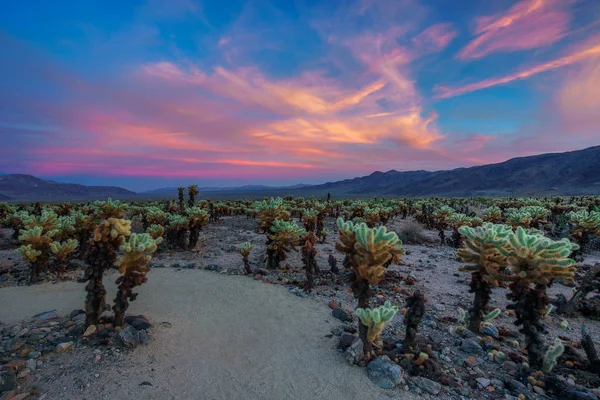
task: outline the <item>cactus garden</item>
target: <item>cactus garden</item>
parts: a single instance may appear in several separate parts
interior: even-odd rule
[[[1,204],[0,297],[2,304],[20,304],[8,298],[28,290],[42,292],[69,285],[78,288],[72,295],[80,306],[66,311],[57,296],[55,307],[50,299],[32,319],[10,320],[11,309],[4,309],[0,315],[2,379],[15,380],[10,393],[33,394],[45,359],[61,365],[77,353],[91,354],[98,372],[136,356],[138,344],[158,345],[168,329],[178,329],[171,322],[153,318],[151,305],[170,293],[156,289],[181,275],[187,284],[207,281],[215,273],[223,280],[264,291],[275,289],[299,306],[314,305],[328,321],[326,353],[371,378],[373,394],[382,387],[398,396],[469,398],[597,398],[600,378],[597,350],[600,339],[600,197],[544,198],[485,198],[333,200],[296,197],[216,201],[202,199],[193,184],[173,200],[144,202],[97,201],[92,203]],[[204,292],[183,292],[187,299],[197,298],[200,309],[206,296],[218,296],[218,288]],[[240,301],[253,302],[254,296],[247,297],[238,289]],[[268,318],[258,324],[277,324]]]

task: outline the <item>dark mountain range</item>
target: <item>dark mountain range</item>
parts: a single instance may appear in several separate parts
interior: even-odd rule
[[[297,189],[312,186],[305,184],[296,184],[298,185],[284,186],[277,186],[255,185],[248,185],[236,187],[198,187],[198,192],[218,192],[233,191],[248,192],[263,191],[274,190]],[[157,195],[164,194],[177,194],[177,187],[166,187],[143,192],[139,193],[142,194]]]
[[[511,159],[501,163],[442,171],[415,171],[401,172],[393,170],[386,172],[375,172],[368,176],[317,185],[310,188],[316,191],[328,191],[351,196],[367,196],[380,195],[413,197],[430,196],[480,196],[545,195],[600,195],[600,145],[582,150],[560,153],[552,153]]]
[[[128,198],[136,195],[134,192],[119,187],[103,186],[87,186],[78,184],[62,183],[41,179],[30,175],[16,174],[0,176],[0,201],[5,195],[7,198],[3,200],[20,200],[27,201],[58,200],[75,199],[79,200],[104,199],[109,197],[118,198]]]

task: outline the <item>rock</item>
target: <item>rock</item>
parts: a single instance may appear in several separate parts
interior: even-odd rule
[[[433,306],[433,310],[438,311],[445,311],[445,309],[446,309],[444,305],[440,304],[437,304]]]
[[[424,377],[414,377],[411,381],[412,383],[422,390],[430,394],[435,396],[440,392],[442,387],[441,384]]]
[[[487,326],[483,329],[482,334],[487,336],[491,336],[495,338],[499,337],[499,333],[498,329],[494,326]]]
[[[85,311],[81,309],[76,309],[71,312],[69,316],[70,319],[73,319],[79,315],[84,314],[85,314]]]
[[[107,310],[107,311],[102,312],[99,317],[99,320],[105,322],[110,322],[114,321],[114,316],[112,312]]]
[[[30,375],[31,371],[29,368],[25,368],[17,374],[17,379],[21,379],[25,378]]]
[[[0,370],[0,393],[12,391],[16,386],[17,384],[16,380],[16,377],[14,373],[8,370]]]
[[[464,359],[464,363],[471,367],[473,367],[479,364],[479,363],[478,359],[474,356],[470,356]]]
[[[130,325],[126,325],[119,331],[118,336],[122,343],[124,347],[131,348],[137,346],[140,342],[139,337],[139,333],[134,327]]]
[[[352,365],[357,364],[364,359],[364,353],[363,349],[364,345],[361,339],[357,339],[351,346],[347,348],[344,354],[347,361]]]
[[[135,328],[137,330],[144,330],[148,329],[152,326],[148,319],[143,315],[140,315],[136,316],[129,316],[125,317],[125,323],[129,324]]]
[[[399,365],[392,362],[388,356],[381,356],[370,362],[367,367],[367,374],[368,376],[374,384],[382,388],[388,389],[392,389],[402,381],[403,371]]]
[[[55,319],[59,317],[57,310],[53,310],[45,312],[36,315],[32,317],[32,319],[37,320],[48,320]]]
[[[477,339],[469,338],[471,339],[466,339],[462,341],[460,348],[464,351],[470,354],[483,354],[483,351],[484,352],[482,347]]]
[[[88,326],[83,335],[84,337],[88,337],[96,333],[97,332],[97,328],[96,325],[91,325],[89,326]]]
[[[490,379],[484,378],[476,378],[476,381],[479,388],[487,388],[491,383]]]
[[[31,371],[35,371],[37,367],[37,363],[35,359],[28,359],[26,363],[27,368],[31,370]]]
[[[67,352],[71,350],[73,347],[74,343],[71,341],[69,342],[67,342],[61,343],[57,345],[55,350],[58,354],[62,354]]]
[[[261,268],[257,268],[254,272],[262,276],[268,276],[270,273],[267,269]]]
[[[433,331],[429,334],[429,338],[433,341],[432,342],[436,344],[441,344],[444,340],[444,338],[442,334],[437,331]]]
[[[348,322],[353,321],[351,317],[347,312],[340,308],[336,308],[332,310],[332,316],[344,322]]]
[[[533,391],[542,396],[545,396],[546,394],[546,393],[543,388],[542,388],[538,386],[533,386]]]
[[[328,304],[328,305],[331,309],[335,309],[338,308],[337,302],[335,300],[331,300]]]
[[[340,338],[338,346],[339,349],[345,350],[349,347],[357,340],[359,340],[359,336],[357,334],[353,334],[346,332],[342,332]]]
[[[517,396],[520,394],[525,394],[529,391],[528,390],[526,385],[514,379],[507,378],[504,381],[506,387],[513,395]]]
[[[215,264],[208,264],[205,269],[210,271],[219,272],[221,271],[221,267],[219,265]]]

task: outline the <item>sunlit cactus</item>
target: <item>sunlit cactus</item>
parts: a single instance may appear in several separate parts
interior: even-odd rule
[[[468,324],[471,331],[478,333],[480,329],[483,316],[490,299],[491,289],[498,282],[490,276],[490,271],[496,271],[504,265],[506,257],[499,250],[508,244],[508,236],[513,232],[509,226],[484,223],[481,227],[473,228],[466,226],[459,228],[459,232],[464,236],[464,247],[458,250],[457,254],[460,259],[468,264],[460,268],[460,271],[471,272],[470,292],[475,295],[473,305],[469,312]]]
[[[50,247],[51,251],[54,256],[56,265],[56,269],[58,273],[60,278],[62,278],[64,274],[67,262],[73,252],[74,253],[77,249],[78,245],[78,241],[74,239],[69,239],[62,242],[51,242]]]
[[[188,220],[189,234],[189,238],[187,248],[189,250],[193,250],[196,246],[198,242],[199,238],[199,233],[202,227],[209,223],[209,215],[207,211],[202,209],[198,207],[191,207],[187,210]]]
[[[529,234],[520,226],[516,231],[508,235],[508,245],[498,249],[507,259],[508,268],[492,270],[491,274],[494,279],[510,282],[508,298],[514,302],[508,307],[515,310],[517,318],[515,324],[522,327],[521,331],[526,338],[530,366],[538,369],[542,367],[544,352],[544,342],[542,334],[544,330],[542,318],[549,301],[546,292],[547,287],[557,278],[568,281],[573,279],[575,269],[573,265],[574,261],[568,257],[579,246],[566,239],[554,241],[539,234]]]
[[[149,225],[162,225],[164,226],[167,222],[167,215],[164,211],[157,207],[148,207],[146,213],[146,220]]]
[[[398,306],[392,306],[391,301],[386,301],[384,305],[373,309],[367,308],[366,309],[360,308],[355,309],[355,313],[359,318],[362,324],[368,327],[367,335],[367,339],[369,342],[378,344],[380,335],[384,328],[386,323],[392,320],[398,311]],[[370,358],[375,354],[370,354],[366,356]]]
[[[44,233],[47,232],[59,229],[59,222],[57,214],[51,211],[43,210],[40,216],[32,215],[28,215],[24,217],[23,224],[25,228],[30,229],[36,227],[41,227]]]
[[[147,281],[147,273],[151,270],[148,266],[153,254],[157,249],[157,245],[162,241],[162,238],[154,239],[148,234],[136,234],[134,233],[130,235],[128,240],[121,245],[120,249],[124,254],[118,257],[114,265],[119,271],[121,275],[116,281],[118,288],[117,296],[114,300],[113,310],[115,313],[115,325],[120,326],[124,325],[124,317],[129,305],[129,301],[134,301],[138,294],[133,292],[134,287],[141,285]]]
[[[87,257],[88,267],[85,274],[85,279],[89,282],[86,286],[87,295],[85,304],[86,318],[86,326],[97,324],[100,315],[104,309],[106,302],[106,290],[103,284],[103,278],[105,270],[113,267],[117,258],[117,252],[119,248],[131,234],[131,222],[122,219],[114,218],[109,218],[96,226],[90,248]]]
[[[45,230],[53,226],[41,224],[22,231],[19,239],[24,245],[18,251],[30,264],[30,283],[36,282],[39,278],[40,272],[47,270],[51,252],[50,247],[54,237],[59,233],[58,229]],[[58,226],[58,221],[54,219],[54,226]]]
[[[267,233],[269,232],[275,220],[287,221],[290,217],[289,213],[286,209],[282,198],[270,198],[269,200],[265,200],[253,203],[257,213],[257,219],[259,223],[259,228],[262,232]]]
[[[268,245],[267,252],[267,269],[276,269],[280,267],[280,262],[285,260],[287,252],[294,250],[295,251],[302,237],[307,232],[303,228],[292,222],[279,220],[275,220],[270,229],[272,233],[269,236],[272,242]]]
[[[358,300],[358,308],[369,309],[369,299],[373,294],[369,285],[379,283],[385,273],[385,267],[391,259],[398,263],[403,252],[402,243],[394,232],[387,232],[386,227],[369,228],[363,223],[356,225],[351,222],[345,222],[340,217],[337,221],[339,238],[335,248],[347,255],[344,266],[353,270],[351,289]],[[367,338],[368,327],[361,323],[359,332],[364,345],[364,354],[371,354],[372,345]]]
[[[249,256],[251,252],[251,250],[255,247],[249,242],[245,242],[243,243],[242,243],[238,246],[237,251],[242,257],[246,274],[250,274],[252,273],[252,269],[249,262]]]

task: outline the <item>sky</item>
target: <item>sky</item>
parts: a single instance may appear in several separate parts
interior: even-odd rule
[[[0,173],[24,173],[66,182],[119,185],[136,191],[194,183],[204,186],[228,186],[248,184],[286,185],[332,181],[386,170],[438,170],[500,162],[514,157],[575,150],[600,144],[600,1],[596,0],[264,0],[256,1],[224,0],[85,0],[0,0]]]

